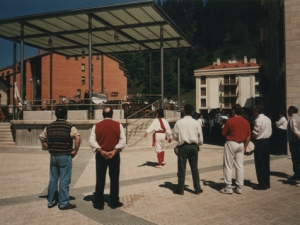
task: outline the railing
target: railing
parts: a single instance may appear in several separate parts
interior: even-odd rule
[[[145,118],[153,118],[157,109],[160,108],[161,102],[162,101],[158,100],[157,101],[152,103],[141,109],[135,112],[134,112],[126,118],[126,143],[128,142],[128,138],[129,134],[128,129],[129,124],[132,124],[131,125],[139,121],[140,119]],[[138,124],[135,129],[131,130],[130,134],[131,136],[131,133],[138,129]],[[127,121],[130,119],[131,119],[135,120],[133,121],[130,123]]]

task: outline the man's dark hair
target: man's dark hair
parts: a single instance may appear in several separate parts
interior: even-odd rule
[[[184,107],[185,116],[186,115],[191,115],[193,111],[193,106],[190,104],[186,104]]]
[[[264,109],[262,105],[256,105],[256,107],[255,105],[253,109],[257,111],[259,113],[257,114],[261,114],[264,113]]]
[[[158,117],[163,118],[164,117],[164,113],[163,108],[162,110],[161,108],[157,110]]]
[[[298,108],[294,106],[290,106],[288,109],[288,111],[290,111],[296,114],[297,112],[298,114]]]
[[[105,118],[112,118],[113,113],[113,109],[109,106],[108,106],[104,108],[102,114],[104,119]]]
[[[66,119],[67,113],[67,108],[63,106],[58,106],[55,111],[55,115],[57,119]]]
[[[242,113],[242,108],[240,104],[235,104],[237,105],[233,105],[232,108],[234,111],[236,115],[241,115]]]

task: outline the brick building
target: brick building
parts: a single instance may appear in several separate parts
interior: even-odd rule
[[[42,101],[53,99],[57,100],[62,96],[67,99],[84,98],[85,91],[89,90],[89,82],[88,57],[72,57],[68,58],[57,54],[52,54],[52,85],[50,85],[51,75],[50,60],[51,54],[41,52],[37,55],[24,60],[24,80],[23,92],[24,100]],[[116,99],[122,99],[127,93],[127,76],[124,70],[120,66],[121,61],[113,57],[100,55],[98,56],[93,56],[92,63],[92,89],[94,93],[105,93],[108,97],[109,100]],[[6,67],[1,69],[0,70],[0,74],[3,79],[13,87],[13,67]],[[7,105],[13,105],[13,88],[8,89]],[[17,66],[16,80],[18,89],[20,90],[20,68]]]

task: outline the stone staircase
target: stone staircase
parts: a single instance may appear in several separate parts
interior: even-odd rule
[[[2,145],[3,146],[15,146],[15,142],[14,142],[10,126],[11,126],[10,123],[6,122],[4,123],[0,123],[0,149]]]
[[[141,119],[133,123],[130,123],[127,128],[128,135],[127,140],[127,144],[125,148],[126,149],[127,148],[131,150],[138,149],[136,150],[143,149],[153,149],[152,144],[152,133],[149,133],[146,138],[145,136],[144,138],[145,130],[150,126],[151,122],[152,124],[153,118],[144,118],[146,119]],[[172,148],[177,144],[173,141],[172,143],[165,144],[167,144],[167,148]]]

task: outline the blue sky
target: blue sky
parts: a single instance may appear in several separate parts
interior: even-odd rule
[[[86,8],[98,6],[111,5],[126,3],[138,2],[143,0],[0,0],[0,20],[5,19],[28,15],[65,10],[73,9]],[[0,38],[0,68],[12,65],[13,57],[13,42]],[[38,49],[33,48],[25,46],[24,51],[24,58],[38,54]],[[20,47],[17,43],[17,62],[20,58],[19,51],[20,53]]]

